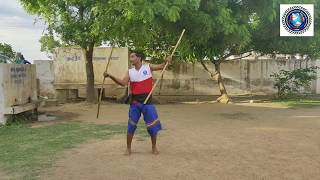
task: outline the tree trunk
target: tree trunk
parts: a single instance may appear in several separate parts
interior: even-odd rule
[[[96,93],[94,87],[94,79],[93,62],[93,54],[94,44],[91,44],[85,51],[86,63],[86,67],[87,83],[86,90],[87,96],[86,101],[89,103],[95,103],[97,102],[97,98]]]
[[[214,63],[216,74],[216,79],[218,83],[219,88],[221,95],[218,99],[217,97],[217,102],[219,102],[225,104],[229,103],[231,100],[228,95],[226,89],[224,85],[223,79],[221,75],[220,68],[221,61],[219,61]]]

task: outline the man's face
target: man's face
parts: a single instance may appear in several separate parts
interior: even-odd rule
[[[137,57],[135,53],[131,53],[130,52],[129,59],[132,65],[134,65],[141,61],[141,58]]]

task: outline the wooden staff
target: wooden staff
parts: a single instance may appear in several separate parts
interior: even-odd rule
[[[101,88],[98,101],[97,115],[97,119],[99,118],[100,108],[102,98],[102,94],[104,86],[105,80],[106,78],[104,77]],[[105,71],[106,73],[108,70],[108,69],[111,59],[113,51],[113,49],[115,48],[111,47],[111,51],[107,60],[108,60]]]
[[[185,32],[185,29],[183,29],[183,30],[178,41],[177,42],[171,54],[171,58],[173,56],[178,46],[179,45],[182,38]],[[159,82],[160,78],[158,78],[156,82],[153,86],[150,92],[144,102],[144,104],[146,104],[151,96],[155,88]],[[168,63],[167,61],[159,77],[161,77],[164,73],[168,65]]]

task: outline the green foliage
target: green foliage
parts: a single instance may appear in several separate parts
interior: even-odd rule
[[[235,1],[203,0],[159,0],[155,1],[139,0],[110,0],[96,1],[80,0],[76,1],[70,0],[59,0],[55,1],[45,0],[20,0],[29,12],[40,16],[48,22],[48,28],[58,35],[61,40],[68,45],[77,45],[84,47],[91,43],[98,45],[104,42],[110,41],[118,45],[145,49],[147,54],[158,59],[168,53],[182,29],[186,28],[187,32],[178,53],[181,59],[200,59],[207,58],[215,60],[229,54],[235,55],[252,50],[268,54],[275,53],[293,54],[298,53],[314,57],[319,56],[320,31],[318,27],[320,23],[319,17],[320,15],[319,6],[315,0],[294,1],[290,0],[257,0]],[[279,37],[279,9],[280,3],[315,3],[315,21],[316,37],[304,37],[304,47],[295,41],[303,38],[285,37]],[[56,43],[46,36],[42,41],[47,43],[49,48]]]
[[[9,58],[13,59],[15,56],[15,51],[13,50],[11,45],[9,44],[4,43],[0,43],[0,54],[7,56]]]
[[[298,69],[291,71],[281,70],[277,73],[274,73],[270,76],[273,77],[275,81],[274,87],[277,88],[278,92],[278,96],[281,97],[286,95],[295,93],[299,93],[299,92],[301,88],[306,88],[304,89],[310,88],[311,82],[311,81],[316,79],[316,69],[319,67],[312,67],[303,69]]]
[[[249,23],[251,15],[254,11],[249,9],[246,3],[239,3],[239,1],[229,1],[231,2],[212,0],[203,0],[197,1],[189,2],[178,10],[173,6],[169,8],[163,4],[157,4],[157,10],[162,10],[166,12],[166,9],[171,9],[167,13],[171,18],[166,17],[152,16],[154,17],[152,22],[147,21],[143,24],[133,23],[134,27],[130,31],[128,35],[129,40],[125,43],[132,47],[137,47],[145,49],[151,57],[162,58],[170,51],[183,27],[187,30],[184,38],[177,54],[179,55],[180,59],[188,60],[195,59],[202,59],[206,57],[213,60],[218,57],[222,57],[225,53],[230,52],[234,54],[240,53],[244,51],[248,51],[250,47],[251,33],[250,29],[253,26]],[[137,27],[141,27],[141,29],[134,29]]]
[[[107,5],[107,1],[100,1],[78,0],[77,1],[71,0],[58,0],[54,1],[48,0],[20,0],[25,9],[30,13],[37,15],[44,19],[48,24],[48,28],[49,32],[55,33],[62,41],[68,45],[76,45],[81,47],[85,49],[90,45],[100,45],[106,36],[105,35],[108,31],[110,24],[102,24],[109,19],[107,15],[109,9]],[[44,42],[49,42],[50,46],[54,45],[57,43],[49,36],[45,35],[44,39],[41,40]]]
[[[206,57],[210,59],[218,59],[228,54],[237,55],[252,50],[267,54],[277,53],[290,54],[298,53],[312,57],[320,56],[320,47],[316,45],[320,43],[319,28],[314,28],[318,30],[315,37],[303,37],[304,44],[296,43],[303,38],[285,37],[280,37],[279,26],[279,21],[280,17],[279,12],[280,3],[293,3],[293,1],[263,0],[229,1],[207,0],[202,0],[199,10],[184,12],[181,22],[188,29],[188,40],[191,47],[187,50],[187,54],[190,53],[190,48],[194,50],[193,53],[198,58]],[[299,3],[315,3],[315,27],[319,26],[319,8],[317,3],[313,0],[304,0],[303,2],[299,1]]]
[[[51,34],[45,34],[40,38],[39,42],[41,43],[41,49],[39,49],[43,52],[44,52],[48,53],[46,54],[53,53],[55,48],[60,47],[61,47],[61,43],[57,40],[55,40],[54,36]]]
[[[169,52],[182,29],[187,29],[186,34],[179,49],[179,59],[190,60],[198,59],[223,60],[226,56],[239,55],[252,50],[265,54],[272,54],[276,53],[289,54],[294,54],[298,53],[312,57],[318,57],[320,50],[320,39],[319,16],[320,12],[318,3],[314,0],[293,1],[289,0],[257,0],[235,1],[203,0],[198,1],[186,2],[190,5],[184,5],[176,10],[174,4],[170,9],[164,1],[155,2],[156,10],[151,2],[139,1],[144,8],[148,9],[152,9],[148,15],[149,19],[139,23],[132,21],[128,24],[133,28],[125,28],[127,37],[126,45],[146,49],[149,55],[157,59],[162,58]],[[316,33],[315,37],[305,37],[301,38],[289,37],[279,37],[279,21],[280,17],[279,12],[280,3],[311,3],[315,4],[315,25]],[[171,18],[165,17],[159,17],[158,11],[167,13]],[[296,43],[303,39],[304,44]],[[148,13],[142,13],[141,18]]]
[[[317,45],[320,44],[320,18],[319,4],[317,0],[281,0],[259,0],[251,5],[259,7],[256,12],[256,19],[260,19],[258,24],[252,33],[252,44],[255,50],[265,54],[297,54],[306,55],[312,58],[320,57],[320,46]],[[314,12],[315,28],[315,37],[280,37],[280,32],[279,28],[280,20],[280,16],[279,12],[280,4],[285,4],[287,3],[310,4],[314,4],[315,8]]]
[[[45,35],[41,40],[43,49],[52,49],[57,43],[52,37],[53,33],[58,39],[62,43],[68,46],[80,46],[85,53],[87,80],[87,102],[95,103],[96,99],[94,91],[94,73],[92,60],[94,47],[99,46],[104,42],[110,40],[112,23],[117,16],[117,15],[122,15],[122,11],[118,14],[114,10],[114,2],[106,0],[97,1],[89,0],[54,0],[56,1],[48,0],[20,0],[21,3],[26,10],[30,13],[38,16],[47,22],[47,28],[49,35]]]
[[[167,47],[176,39],[168,38],[172,34],[173,27],[170,31],[166,30],[166,24],[174,22],[181,17],[180,14],[183,9],[191,6],[194,8],[198,5],[198,0],[161,0],[157,1],[137,0],[103,0],[99,1],[85,0],[58,0],[54,1],[50,0],[20,0],[25,9],[30,13],[37,15],[44,19],[48,25],[48,32],[51,32],[57,36],[61,42],[67,45],[79,46],[86,51],[87,89],[87,101],[91,102],[95,101],[94,92],[94,77],[92,61],[93,47],[106,43],[132,47],[146,47],[146,43],[152,50],[162,51],[162,47]],[[51,37],[45,36],[42,40],[44,49],[50,50],[56,43]],[[159,34],[167,39],[164,41],[158,41]],[[154,45],[153,42],[159,43],[161,45]],[[172,41],[165,41],[169,39]]]
[[[182,54],[184,57],[188,57],[192,56],[197,59],[202,59],[207,58],[211,60],[215,60],[220,58],[227,54],[237,54],[250,49],[250,42],[251,38],[249,18],[252,12],[247,6],[246,2],[234,1],[203,0],[202,0],[198,9],[190,9],[182,12],[181,18],[177,23],[178,25],[186,28],[187,32],[182,49]]]
[[[66,45],[75,45],[86,47],[91,44],[99,45],[104,42],[110,42],[119,46],[127,46],[133,49],[137,48],[144,49],[148,55],[157,60],[163,59],[171,50],[183,28],[187,30],[184,38],[177,53],[178,59],[189,60],[201,59],[218,60],[223,60],[228,56],[241,54],[253,50],[266,54],[280,53],[285,54],[294,54],[298,53],[312,57],[320,57],[320,27],[320,15],[319,6],[316,0],[305,0],[301,1],[293,0],[256,0],[234,1],[206,0],[159,0],[155,1],[139,0],[106,0],[100,1],[78,0],[59,0],[55,1],[45,0],[20,0],[29,12],[40,16],[48,22],[48,29],[52,30]],[[280,3],[315,3],[315,37],[306,37],[300,38],[279,36],[279,9]],[[42,40],[47,45],[49,51],[57,43],[50,37],[45,36]],[[296,43],[298,39],[303,40],[304,44]]]
[[[125,126],[119,125],[100,125],[89,123],[71,122],[41,127],[39,128],[31,127],[31,124],[23,124],[19,123],[0,127],[0,137],[1,141],[0,146],[1,151],[0,156],[0,166],[16,179],[40,179],[40,174],[44,172],[47,168],[51,167],[53,163],[62,152],[67,149],[73,148],[80,144],[85,142],[90,139],[102,139],[107,138],[114,134],[125,133]]]
[[[113,43],[123,46],[127,46],[133,49],[144,49],[147,55],[153,57],[155,61],[162,60],[172,50],[172,46],[176,43],[177,39],[183,28],[178,26],[176,24],[182,17],[183,12],[191,9],[196,10],[199,5],[200,0],[168,0],[148,1],[144,0],[136,1],[130,0],[132,1],[126,1],[125,6],[124,4],[120,4],[118,9],[122,9],[125,13],[125,17],[118,17],[114,24],[113,28],[121,27],[113,34],[117,37],[113,39]]]
[[[149,42],[160,32],[165,29],[164,24],[170,22],[176,22],[180,17],[181,11],[185,8],[191,7],[196,8],[200,0],[162,0],[156,1],[138,0],[108,0],[98,1],[80,0],[76,1],[72,0],[59,0],[55,1],[47,0],[40,0],[36,1],[30,0],[21,0],[23,5],[30,13],[38,15],[48,22],[48,29],[52,32],[58,35],[61,40],[68,45],[77,45],[84,47],[93,42],[97,45],[107,41],[130,44],[130,42],[139,39],[138,44],[143,44],[143,42]]]

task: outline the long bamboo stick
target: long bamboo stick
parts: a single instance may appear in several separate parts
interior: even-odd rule
[[[105,80],[106,78],[104,77],[101,87],[101,88],[98,101],[97,116],[96,116],[98,120],[100,112],[100,108],[102,97],[103,91]],[[115,48],[111,47],[111,51],[107,60],[108,60],[105,71],[106,73],[108,70],[108,69],[111,59],[113,51],[113,49]]]
[[[171,58],[173,56],[176,50],[180,43],[183,36],[185,32],[185,30],[184,28],[180,36],[180,37],[177,42],[171,54]],[[144,102],[144,104],[146,104],[151,96],[155,88],[159,82],[159,80],[162,78],[158,78],[154,85],[153,86],[150,92]],[[168,63],[167,61],[159,77],[161,77],[164,73],[168,65]]]

